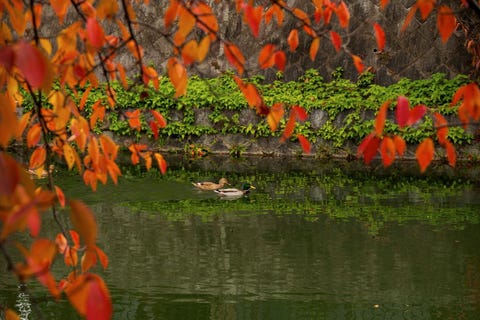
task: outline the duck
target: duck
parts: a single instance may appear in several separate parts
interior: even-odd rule
[[[213,191],[216,193],[221,197],[228,198],[238,198],[245,195],[249,193],[251,189],[256,189],[254,186],[249,183],[244,183],[241,189],[233,188],[229,188],[217,189]]]
[[[201,190],[204,190],[209,191],[223,188],[225,185],[229,185],[229,183],[227,179],[225,178],[221,178],[218,183],[210,182],[211,181],[199,182],[192,182],[193,185],[197,188]]]

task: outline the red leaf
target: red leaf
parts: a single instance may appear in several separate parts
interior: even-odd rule
[[[380,108],[375,120],[375,132],[377,136],[381,136],[383,135],[383,131],[385,124],[387,112],[388,108],[390,104],[390,100],[383,103],[383,104]]]
[[[260,24],[262,19],[263,13],[263,7],[261,6],[254,7],[248,4],[244,4],[244,16],[248,25],[250,28],[252,32],[255,37],[258,37],[260,28]]]
[[[456,163],[456,152],[455,148],[451,142],[447,140],[445,144],[447,158],[450,166],[455,167]]]
[[[296,29],[292,29],[289,34],[287,41],[289,45],[290,49],[291,52],[295,51],[299,44],[298,30]]]
[[[159,130],[157,125],[155,121],[151,121],[150,120],[149,125],[154,135],[154,139],[157,140],[158,138],[158,130]]]
[[[89,283],[86,305],[86,320],[103,320],[110,319],[112,315],[112,304],[109,292],[105,284],[101,278],[95,275]],[[88,275],[91,277],[94,275]]]
[[[97,49],[101,48],[104,45],[105,41],[105,33],[102,27],[99,23],[94,17],[91,17],[87,19],[86,27],[87,33],[87,38],[92,46]]]
[[[423,105],[417,105],[411,110],[410,111],[409,117],[407,123],[407,125],[411,125],[414,124],[420,120],[425,114],[427,110],[427,107]]]
[[[277,51],[274,56],[275,64],[279,70],[283,71],[285,70],[286,60],[286,53],[285,55],[284,51]]]
[[[38,48],[24,40],[20,40],[15,47],[15,65],[19,68],[29,84],[35,88],[43,88],[50,79],[50,66],[47,59]]]
[[[437,24],[441,38],[443,43],[446,43],[449,38],[456,28],[457,22],[453,12],[449,7],[445,5],[441,5],[438,10],[437,19]]]
[[[437,137],[440,144],[443,145],[447,142],[448,130],[447,122],[443,116],[439,113],[437,111],[434,115],[435,127],[437,131]]]
[[[299,134],[298,133],[297,137],[301,145],[304,152],[308,154],[311,152],[311,146],[309,141],[303,135]]]
[[[155,122],[156,122],[159,128],[165,128],[167,124],[166,120],[165,119],[160,112],[159,112],[155,110],[150,110],[150,112],[153,116],[155,118]]]
[[[342,40],[338,33],[334,31],[330,31],[330,34],[331,40],[337,52],[340,51],[342,43]]]
[[[375,34],[377,45],[377,47],[379,51],[383,51],[384,49],[386,40],[385,39],[385,33],[383,29],[378,23],[374,23],[373,27],[374,27]]]
[[[5,71],[10,72],[12,67],[13,67],[15,56],[15,52],[10,46],[0,47],[0,66],[2,66],[7,70]]]
[[[296,105],[292,107],[292,110],[295,114],[296,118],[300,121],[305,121],[308,117],[308,115],[304,108],[300,106]]]
[[[57,199],[62,208],[66,207],[65,206],[65,196],[62,190],[62,189],[55,185],[55,191]]]
[[[419,8],[421,15],[422,19],[425,20],[434,8],[436,0],[417,0],[417,4]]]
[[[410,114],[410,111],[409,102],[407,98],[403,96],[399,96],[397,100],[397,107],[395,113],[396,119],[399,126],[401,128],[405,127],[407,125]]]
[[[430,164],[433,159],[434,155],[434,146],[433,142],[430,138],[426,138],[418,147],[416,151],[416,157],[420,167],[421,172],[424,173],[427,168]]]
[[[381,140],[380,148],[382,159],[384,167],[386,167],[390,166],[393,162],[395,158],[395,145],[393,141],[390,137],[384,137],[382,141]]]
[[[378,138],[374,132],[364,138],[358,148],[357,153],[358,156],[363,156],[365,164],[369,164],[377,152],[380,142],[380,138]]]
[[[387,6],[389,2],[389,0],[380,0],[381,6],[382,11],[384,8],[385,10],[386,5]]]

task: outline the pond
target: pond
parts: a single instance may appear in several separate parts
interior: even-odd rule
[[[477,181],[442,171],[421,176],[396,169],[385,171],[377,167],[364,170],[332,162],[321,163],[305,160],[297,164],[264,159],[265,163],[242,161],[216,162],[212,160],[188,162],[172,167],[166,177],[154,172],[126,169],[118,186],[101,185],[96,193],[90,193],[77,176],[60,172],[57,181],[68,197],[78,197],[86,201],[97,215],[100,236],[99,243],[110,258],[108,270],[96,270],[107,282],[114,304],[114,319],[478,319],[480,311],[480,188]],[[31,297],[22,295],[14,281],[1,274],[0,302],[33,310],[31,320],[42,314],[45,319],[79,319],[66,302],[47,301],[35,281],[28,284]],[[245,181],[257,186],[248,196],[232,201],[222,200],[215,193],[195,190],[191,181],[216,180],[225,175],[235,188]]]

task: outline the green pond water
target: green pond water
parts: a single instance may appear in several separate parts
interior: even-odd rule
[[[107,270],[95,269],[107,282],[114,304],[114,319],[479,319],[480,313],[480,186],[475,179],[459,177],[448,171],[420,176],[393,169],[387,172],[372,167],[367,170],[345,169],[338,163],[299,162],[295,164],[264,159],[268,163],[196,161],[172,167],[167,175],[126,169],[118,185],[100,185],[97,192],[91,193],[77,176],[62,172],[57,174],[57,183],[62,186],[67,197],[81,198],[90,205],[97,217],[99,228],[99,244],[109,256],[110,264]],[[27,296],[23,295],[15,282],[4,272],[0,277],[0,303],[16,304],[30,319],[80,319],[67,303],[51,301],[35,281],[29,282]],[[216,180],[226,176],[236,188],[244,181],[257,186],[247,197],[231,201],[219,199],[213,192],[199,192],[191,185],[191,181]],[[45,235],[51,236],[56,230],[49,218],[45,220]],[[54,267],[58,277],[64,276],[59,260]]]

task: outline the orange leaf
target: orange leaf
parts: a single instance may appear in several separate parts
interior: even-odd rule
[[[59,187],[55,185],[55,191],[57,199],[60,204],[62,208],[65,207],[65,196],[63,192]]]
[[[315,60],[317,53],[319,49],[320,43],[320,38],[317,37],[312,40],[309,51],[310,58],[313,62]]]
[[[174,37],[174,42],[177,46],[178,45],[182,44],[193,29],[195,25],[196,21],[195,16],[192,15],[189,10],[182,6],[179,6],[178,15],[179,19],[178,20],[178,29]]]
[[[229,43],[225,43],[224,46],[224,52],[230,64],[236,68],[240,76],[241,75],[242,75],[244,71],[245,58],[240,50],[236,45]]]
[[[449,7],[445,5],[441,5],[438,10],[437,19],[437,24],[441,38],[443,43],[446,43],[449,38],[456,28],[457,22],[453,12]]]
[[[445,144],[447,158],[450,166],[455,167],[456,163],[456,152],[455,148],[451,142],[447,140]]]
[[[330,31],[330,34],[331,40],[337,52],[340,51],[342,43],[342,40],[338,33],[334,31]]]
[[[264,105],[263,100],[258,91],[254,85],[250,83],[246,84],[238,77],[234,75],[234,79],[248,103],[250,107],[254,107],[257,109],[257,113],[260,114],[264,114],[262,109]],[[268,114],[268,108],[265,113]]]
[[[7,198],[12,197],[15,190],[20,182],[21,177],[20,176],[20,168],[18,164],[15,159],[5,152],[0,152],[0,196],[2,197],[6,196]]]
[[[416,3],[415,5],[412,6],[409,11],[401,28],[401,32],[404,32],[410,23],[414,16],[418,7]]]
[[[171,82],[175,88],[176,91],[175,96],[177,98],[181,96],[186,94],[187,87],[188,83],[188,79],[187,72],[185,68],[182,64],[178,62],[178,60],[174,58],[170,58],[167,65],[168,75]]]
[[[273,104],[267,116],[267,121],[269,125],[272,132],[276,131],[278,125],[284,114],[284,111],[283,104],[279,103]]]
[[[385,39],[385,33],[383,29],[378,23],[374,23],[373,27],[374,27],[376,41],[377,45],[377,49],[380,51],[383,51],[384,49],[386,40]]]
[[[0,128],[1,126],[0,135],[0,146],[7,147],[11,139],[17,135],[18,131],[18,123],[15,111],[16,108],[15,103],[11,95],[7,93],[0,93]]]
[[[167,124],[166,120],[165,119],[162,115],[162,114],[155,110],[150,110],[150,112],[153,116],[159,128],[165,128]]]
[[[165,13],[164,20],[164,25],[167,30],[172,24],[177,17],[179,5],[180,4],[176,1],[170,1],[170,5],[167,9]]]
[[[447,141],[448,131],[447,121],[446,120],[440,113],[436,112],[437,113],[434,113],[435,128],[437,129],[437,137],[440,144],[444,146]]]
[[[191,10],[195,16],[196,14],[197,23],[198,27],[208,35],[208,37],[211,41],[215,41],[217,37],[217,33],[219,28],[217,19],[211,7],[206,3],[202,1],[197,1],[193,3]]]
[[[364,65],[362,60],[359,56],[355,55],[351,55],[355,66],[357,70],[358,73],[362,73],[364,69]]]
[[[426,138],[418,147],[416,151],[416,157],[420,167],[421,172],[424,173],[427,168],[430,164],[433,159],[434,155],[434,146],[433,142],[430,138]]]
[[[292,112],[291,110],[290,115],[285,127],[285,128],[280,141],[283,143],[284,142],[292,135],[295,127],[296,122],[295,119],[295,114],[292,109]]]
[[[389,137],[384,137],[381,142],[380,146],[380,150],[384,167],[386,167],[390,166],[393,162],[395,158],[395,144],[393,140]]]
[[[376,136],[376,135],[373,131],[372,133],[365,137],[362,141],[358,148],[357,153],[358,156],[363,156],[365,164],[369,164],[373,159],[373,158],[377,152],[380,142],[380,138]]]
[[[425,114],[427,110],[427,107],[423,105],[416,105],[411,111],[410,109],[409,117],[407,123],[407,125],[411,125],[414,124],[420,120]]]
[[[394,143],[396,152],[401,156],[403,156],[405,152],[406,148],[406,143],[404,139],[400,136],[395,135],[393,138]]]
[[[102,27],[99,23],[96,18],[92,17],[90,17],[89,19],[88,17],[86,24],[87,38],[89,42],[94,48],[98,49],[102,47],[104,45],[105,41],[105,33]]]
[[[87,246],[91,246],[95,245],[97,234],[97,225],[93,214],[89,207],[79,200],[69,200],[70,210],[70,217],[74,227],[75,227]]]
[[[381,5],[381,9],[384,10],[388,4],[389,2],[389,0],[380,0]]]
[[[388,108],[390,104],[390,101],[385,101],[380,108],[375,120],[375,132],[378,136],[382,136],[386,118]]]
[[[130,127],[135,130],[140,131],[141,127],[140,114],[140,109],[137,109],[133,111],[126,111],[125,114],[128,118],[128,122]]]
[[[304,152],[308,154],[311,152],[311,146],[309,141],[303,135],[299,134],[298,133],[297,137],[301,145]]]
[[[344,28],[348,27],[349,23],[350,15],[348,8],[344,1],[341,1],[341,2],[337,7],[335,11],[336,14],[339,20],[340,25],[343,29]]]
[[[167,169],[167,163],[161,154],[157,153],[154,154],[154,155],[157,162],[158,166],[159,167],[162,174],[165,174]]]
[[[6,309],[5,316],[5,320],[19,320],[21,319],[19,315],[14,311],[11,309]]]
[[[198,43],[197,50],[197,55],[196,57],[198,62],[202,62],[206,57],[209,51],[210,46],[211,42],[210,37],[206,36]]]
[[[275,45],[271,44],[266,44],[260,51],[258,58],[258,62],[261,68],[264,69],[268,68],[273,66],[275,62],[274,55],[275,49],[276,51]]]
[[[36,148],[33,152],[30,157],[29,165],[29,169],[34,170],[44,166],[46,159],[46,150],[44,146],[41,146]]]
[[[290,52],[291,50],[292,52],[296,50],[299,44],[299,40],[298,31],[297,29],[292,29],[289,34],[287,41],[290,48]]]

